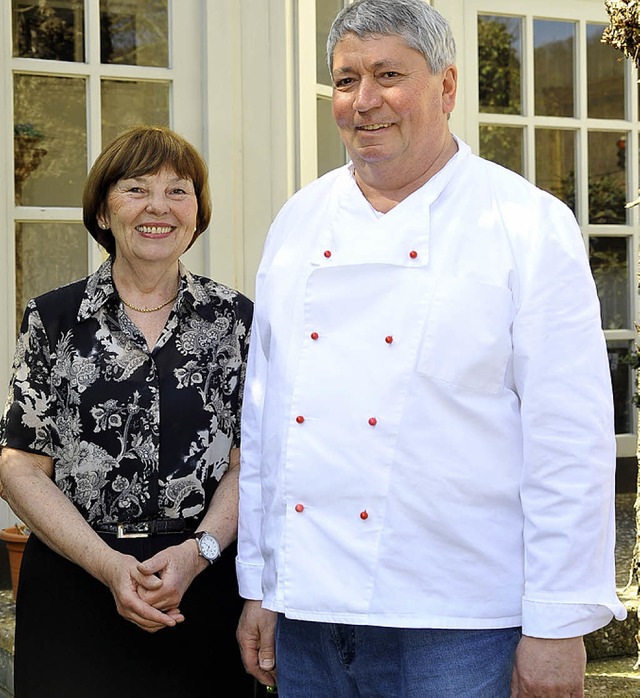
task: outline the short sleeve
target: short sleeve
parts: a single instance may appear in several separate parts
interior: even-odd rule
[[[15,352],[8,394],[3,415],[0,421],[0,445],[45,455],[52,455],[52,432],[53,398],[51,388],[51,360],[48,339],[35,303],[32,299],[26,308]]]
[[[233,331],[238,352],[238,362],[233,371],[233,376],[227,376],[227,381],[231,377],[232,399],[234,403],[234,413],[237,417],[233,427],[233,447],[239,447],[240,443],[241,430],[240,426],[241,420],[241,406],[246,374],[246,368],[253,311],[253,304],[251,300],[239,293],[237,298],[235,323]]]

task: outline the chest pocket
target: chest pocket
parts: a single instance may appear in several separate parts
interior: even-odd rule
[[[503,388],[508,364],[512,353],[511,329],[515,312],[511,293],[507,288],[463,280],[455,279],[439,283],[435,290],[418,360],[418,372],[424,376],[472,390],[489,393],[496,393]]]

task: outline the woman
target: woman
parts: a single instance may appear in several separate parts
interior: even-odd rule
[[[237,526],[239,418],[252,304],[240,293],[206,278],[190,274],[178,260],[210,223],[211,208],[206,165],[195,149],[171,129],[139,126],[124,132],[102,151],[87,178],[83,199],[84,223],[91,235],[105,248],[108,258],[93,275],[28,302],[18,342],[8,400],[0,428],[2,496],[32,532],[24,554],[16,611],[15,698],[160,696],[192,698],[220,695],[216,686],[232,686],[232,696],[253,696],[253,682],[243,670],[234,634],[240,610],[234,567]]]

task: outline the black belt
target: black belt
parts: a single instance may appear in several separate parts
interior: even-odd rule
[[[186,532],[194,532],[197,524],[195,522],[186,520],[181,518],[173,519],[157,519],[133,522],[115,523],[101,523],[92,525],[97,532],[116,534],[117,538],[144,538],[156,535],[168,534]]]

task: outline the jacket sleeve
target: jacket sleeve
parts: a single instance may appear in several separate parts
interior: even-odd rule
[[[238,554],[236,561],[237,574],[240,594],[244,599],[262,599],[261,582],[263,563],[260,547],[262,503],[261,481],[262,417],[267,365],[257,321],[257,314],[253,315],[242,410],[241,441],[241,456],[239,486]]]
[[[523,602],[523,632],[530,636],[558,638],[583,635],[607,624],[613,616],[623,620],[627,612],[615,593],[615,437],[611,377],[597,294],[580,230],[570,210],[549,197],[544,203],[538,231],[527,244],[527,259],[520,257],[518,310],[513,329],[515,379],[521,402],[524,465],[521,482],[521,498],[524,515],[525,583]]]

